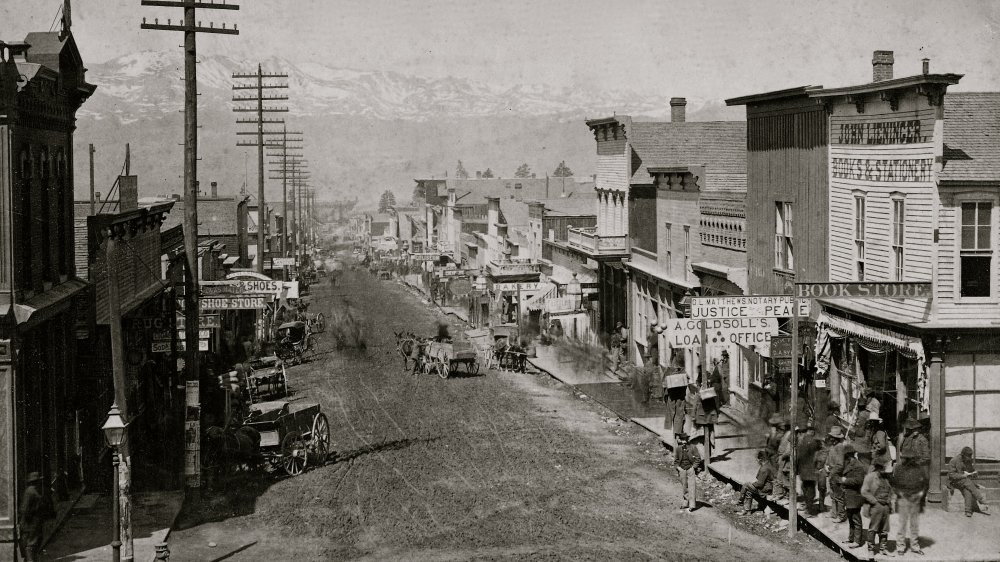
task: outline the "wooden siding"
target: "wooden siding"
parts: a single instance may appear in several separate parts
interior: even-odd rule
[[[656,188],[652,186],[633,186],[628,201],[629,214],[628,221],[628,230],[632,246],[656,254],[659,232],[657,224],[657,213],[658,201]]]
[[[892,250],[892,194],[901,195],[905,204],[904,251],[903,281],[931,282],[934,275],[933,236],[936,192],[932,170],[935,153],[934,133],[935,109],[928,106],[926,98],[910,94],[900,99],[898,109],[893,111],[886,101],[867,100],[863,113],[858,113],[855,104],[846,102],[835,105],[831,118],[830,145],[829,236],[829,273],[831,281],[857,281],[855,234],[855,193],[865,195],[865,281],[895,281],[895,262]],[[869,313],[897,321],[910,322],[927,321],[932,315],[930,299],[867,299],[858,303]]]
[[[775,201],[788,201],[794,204],[793,238],[794,242],[796,277],[800,280],[827,280],[828,153],[826,140],[828,136],[827,116],[824,109],[811,100],[790,100],[784,105],[771,103],[748,108],[748,182],[746,211],[748,284],[751,294],[779,294],[785,292],[783,275],[774,270]]]
[[[699,192],[671,191],[660,188],[657,195],[656,233],[661,246],[657,252],[657,267],[670,278],[690,282],[696,279],[690,267],[692,263],[703,261],[703,253],[700,241],[699,210]],[[690,253],[688,261],[688,268],[684,270],[685,244],[685,234],[684,227],[690,227]],[[666,223],[671,223],[670,250],[673,257],[669,269],[667,264],[666,231]]]
[[[629,178],[627,161],[624,154],[618,154],[614,155],[597,155],[596,176],[596,188],[599,190],[607,189],[621,191],[627,191]]]

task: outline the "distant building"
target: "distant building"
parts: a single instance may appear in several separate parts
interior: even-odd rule
[[[240,195],[228,196],[218,194],[217,182],[211,182],[211,191],[198,197],[198,242],[213,240],[225,246],[226,266],[245,268],[251,267],[256,256],[250,256],[249,197]],[[183,222],[185,202],[178,198],[174,208],[164,223],[164,231]]]

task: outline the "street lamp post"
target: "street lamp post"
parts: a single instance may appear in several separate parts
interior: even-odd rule
[[[113,557],[113,562],[120,562],[121,538],[121,524],[119,510],[119,490],[120,486],[119,475],[119,448],[124,442],[126,435],[126,425],[121,417],[117,403],[113,403],[106,421],[102,428],[106,442],[112,450],[113,458],[113,477],[114,497],[113,502],[114,538],[111,544]]]

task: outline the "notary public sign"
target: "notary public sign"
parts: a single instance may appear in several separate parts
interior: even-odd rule
[[[266,298],[263,296],[245,296],[243,297],[203,297],[201,300],[201,306],[203,310],[260,310],[266,308]]]
[[[667,320],[665,331],[667,342],[672,348],[696,348],[702,345],[701,325],[705,326],[705,345],[720,345],[734,343],[743,346],[753,345],[760,347],[769,346],[771,336],[778,334],[778,319],[769,317],[739,318],[707,319],[700,320],[687,318]]]
[[[755,296],[696,297],[691,299],[691,319],[742,318],[766,317],[779,318],[793,317],[793,297],[788,295],[761,295]],[[809,300],[800,300],[798,310],[799,317],[807,317],[810,311]]]
[[[932,298],[932,283],[909,282],[833,282],[831,283],[796,283],[796,293],[799,298],[833,299],[850,298],[886,298],[893,299],[916,298]]]

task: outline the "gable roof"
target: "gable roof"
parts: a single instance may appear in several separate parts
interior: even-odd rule
[[[957,92],[944,95],[944,163],[939,177],[941,181],[984,181],[1000,183],[1000,92]]]
[[[706,175],[710,178],[714,175],[727,174],[728,189],[740,188],[739,176],[743,178],[742,189],[746,189],[745,179],[746,171],[746,121],[714,121],[710,122],[632,122],[632,129],[628,134],[632,148],[638,159],[638,164],[630,182],[641,185],[653,183],[648,171],[649,167],[706,166]],[[710,189],[712,182],[706,182]]]

